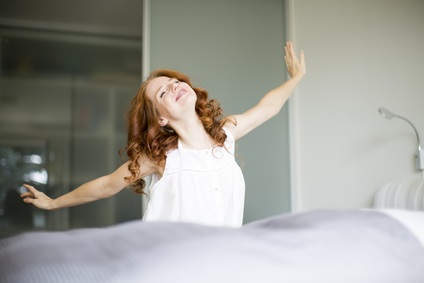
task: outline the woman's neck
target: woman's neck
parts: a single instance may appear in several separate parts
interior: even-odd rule
[[[197,119],[195,122],[187,124],[176,129],[178,134],[180,143],[182,143],[183,147],[190,149],[207,149],[212,147],[216,143],[213,139],[205,130],[201,121]]]

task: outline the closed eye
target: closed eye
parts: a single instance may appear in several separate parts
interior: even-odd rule
[[[163,98],[163,97],[166,93],[166,91],[162,91],[161,93],[160,91],[159,97],[162,98]],[[177,79],[175,79],[174,83],[180,84],[179,83],[181,82]],[[170,82],[172,79],[169,79]],[[170,85],[169,87],[171,87]]]

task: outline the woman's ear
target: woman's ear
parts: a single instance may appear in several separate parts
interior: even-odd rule
[[[163,127],[164,126],[166,126],[168,122],[168,119],[160,117],[159,116],[158,121],[159,125]]]

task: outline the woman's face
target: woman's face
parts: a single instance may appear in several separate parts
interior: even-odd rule
[[[170,122],[176,121],[184,117],[188,111],[195,112],[195,103],[197,99],[196,93],[194,91],[187,83],[176,80],[178,79],[161,76],[151,80],[147,86],[146,91],[146,96],[153,104],[160,114],[161,119],[160,124],[163,126]]]

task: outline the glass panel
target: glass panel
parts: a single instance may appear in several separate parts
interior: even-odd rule
[[[26,190],[22,186],[22,182],[30,184],[38,187],[40,191],[47,192],[47,186],[49,177],[47,164],[48,160],[47,156],[48,152],[46,141],[40,140],[24,140],[0,139],[0,181],[0,220],[0,228],[12,232],[21,229],[27,229],[32,227],[39,228],[46,228],[46,220],[45,211],[37,210],[21,201],[20,194]]]
[[[126,190],[112,198],[68,209],[64,209],[53,212],[42,211],[22,202],[19,196],[23,183],[29,183],[52,197],[57,197],[88,181],[109,173],[122,163],[117,151],[124,146],[126,142],[124,120],[124,114],[132,96],[136,94],[141,78],[141,38],[109,36],[74,32],[65,32],[19,27],[8,27],[0,25],[0,221],[1,237],[21,231],[33,229],[61,229],[110,225],[119,222],[141,218],[141,197]]]

